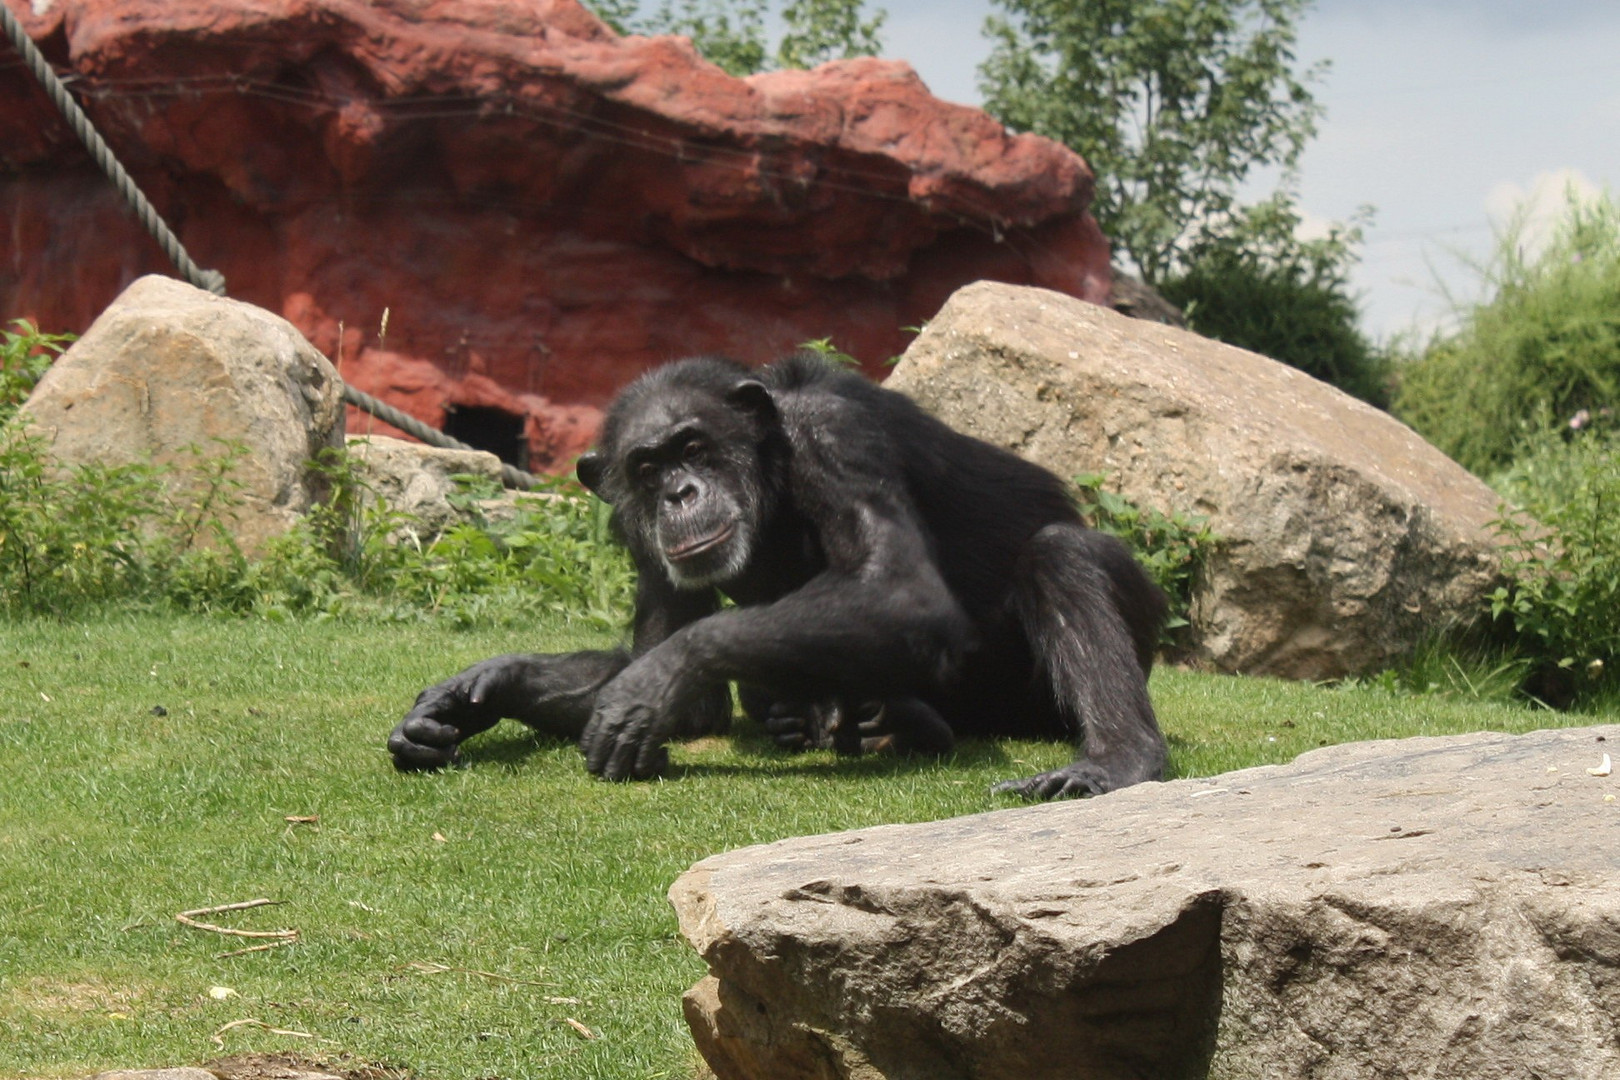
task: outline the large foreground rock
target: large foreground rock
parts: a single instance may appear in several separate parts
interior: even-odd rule
[[[1065,477],[1100,473],[1139,504],[1207,517],[1222,542],[1195,594],[1192,617],[1198,650],[1225,671],[1320,679],[1379,669],[1449,622],[1473,618],[1497,574],[1489,523],[1497,514],[1498,498],[1490,489],[1394,418],[1284,364],[1168,326],[1127,317],[1044,290],[982,282],[959,291],[907,351],[887,386],[905,392],[951,425],[1031,458]]]
[[[244,501],[234,528],[237,539],[251,553],[266,538],[285,531],[322,493],[308,462],[323,448],[343,444],[342,390],[332,366],[286,320],[248,304],[218,297],[173,279],[149,275],[134,282],[49,369],[21,410],[63,464],[156,463],[173,467],[178,484],[198,482],[199,455],[213,457],[238,444],[249,451],[233,471]]]
[[[1100,798],[778,842],[707,858],[670,889],[682,929],[712,972],[686,996],[686,1013],[698,1046],[720,1078],[950,1080],[1191,1077],[1338,1080],[1402,1077],[1594,1079],[1620,1077],[1620,777],[1588,774],[1620,741],[1620,725],[1509,736],[1489,734],[1341,746],[1308,753],[1292,765],[1126,789]]]

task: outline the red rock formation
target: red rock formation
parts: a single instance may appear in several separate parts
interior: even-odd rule
[[[522,415],[537,466],[568,458],[594,433],[595,408],[636,373],[673,356],[720,351],[756,363],[811,338],[829,337],[877,373],[958,286],[981,278],[1046,286],[1101,303],[1109,296],[1107,245],[1087,212],[1092,180],[1081,159],[1051,140],[1009,135],[983,112],[935,100],[905,63],[863,59],[737,80],[700,58],[683,38],[620,38],[570,0],[3,0],[11,6],[199,264],[225,273],[231,295],[286,314],[358,385],[438,426],[448,405],[493,405]],[[136,275],[172,270],[20,64],[0,67],[0,318],[31,317],[50,330],[81,330]]]

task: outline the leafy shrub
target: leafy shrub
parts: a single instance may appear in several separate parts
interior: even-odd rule
[[[31,432],[25,419],[16,418],[0,429],[0,611],[67,614],[100,604],[146,600],[167,595],[210,597],[242,578],[247,565],[227,526],[241,500],[240,485],[232,473],[247,450],[239,446],[216,447],[210,452],[194,449],[199,461],[187,472],[193,479],[186,487],[165,482],[171,470],[145,465],[84,464],[65,468],[50,458],[43,440]]]
[[[634,581],[628,558],[610,539],[608,508],[570,480],[551,480],[545,489],[519,498],[511,515],[490,519],[477,510],[479,501],[499,491],[483,478],[462,477],[463,492],[451,499],[469,518],[437,535],[424,538],[366,482],[356,463],[345,452],[327,451],[317,463],[330,495],[293,529],[270,543],[265,559],[253,569],[255,584],[249,595],[251,609],[276,619],[290,615],[367,615],[398,619],[446,618],[459,625],[517,624],[545,613],[605,629],[620,629],[627,622]]]
[[[1296,239],[1301,219],[1289,198],[1280,197],[1247,209],[1223,232],[1208,232],[1192,247],[1185,267],[1159,285],[1160,293],[1185,311],[1191,328],[1205,336],[1258,353],[1298,369],[1380,408],[1389,405],[1390,360],[1360,332],[1357,306],[1349,291],[1349,271],[1355,262],[1362,225],[1336,226],[1326,236],[1313,240]]]
[[[470,510],[481,491],[470,489],[461,500],[471,519],[425,540],[409,528],[410,522],[367,486],[355,463],[341,451],[329,451],[315,464],[329,495],[289,532],[270,541],[262,558],[248,559],[234,541],[229,526],[242,498],[233,470],[246,449],[215,446],[186,471],[188,484],[175,484],[172,470],[148,466],[60,466],[48,457],[44,443],[17,420],[0,430],[0,612],[70,615],[95,607],[128,606],[279,618],[357,616],[394,619],[445,618],[460,625],[514,624],[547,613],[613,630],[626,624],[634,580],[626,555],[609,541],[609,509],[571,482],[555,481],[548,490],[520,500],[511,516],[487,521]]]
[[[1586,418],[1566,439],[1555,433],[1534,440],[1511,469],[1498,480],[1498,489],[1523,499],[1524,510],[1507,513],[1496,523],[1507,582],[1490,597],[1491,616],[1509,631],[1516,646],[1532,665],[1532,692],[1559,706],[1605,693],[1615,685],[1615,672],[1620,662],[1620,432],[1612,418]]]
[[[1345,690],[1376,689],[1392,695],[1438,697],[1458,700],[1524,703],[1523,689],[1531,663],[1514,650],[1499,643],[1462,636],[1441,634],[1422,642],[1395,666],[1369,676],[1341,680],[1334,685]]]
[[[41,333],[26,320],[14,320],[11,325],[16,329],[0,331],[0,423],[4,423],[27,398],[52,361],[73,339],[73,335],[65,334],[54,335]]]
[[[1170,599],[1170,613],[1165,630],[1167,644],[1177,642],[1177,630],[1187,626],[1192,593],[1203,563],[1218,542],[1204,518],[1162,513],[1152,508],[1138,506],[1123,495],[1104,489],[1104,474],[1083,474],[1073,480],[1079,509],[1091,527],[1122,539]]]
[[[14,422],[0,429],[0,598],[8,609],[63,613],[102,598],[129,594],[141,588],[146,562],[140,527],[161,487],[151,468],[87,466],[62,476],[45,457],[43,441],[30,433],[24,423]]]
[[[1585,203],[1571,196],[1550,242],[1538,256],[1526,255],[1525,219],[1521,214],[1499,237],[1491,262],[1478,268],[1492,294],[1489,300],[1461,313],[1461,327],[1454,335],[1435,338],[1401,373],[1394,403],[1396,413],[1464,466],[1482,475],[1505,466],[1527,437],[1533,438],[1549,417],[1567,417],[1620,404],[1620,210],[1609,196]]]

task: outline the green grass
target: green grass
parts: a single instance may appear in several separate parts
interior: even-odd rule
[[[1067,761],[1068,747],[1037,743],[970,744],[946,763],[779,755],[746,723],[735,738],[678,746],[668,782],[614,786],[587,778],[574,747],[541,741],[510,723],[468,744],[466,768],[420,777],[394,773],[382,741],[417,689],[475,660],[517,647],[555,650],[601,644],[578,635],[457,632],[439,626],[120,617],[92,623],[0,622],[0,1031],[0,1077],[72,1077],[107,1068],[181,1065],[242,1052],[296,1052],[401,1067],[423,1077],[690,1077],[696,1059],[677,1002],[704,967],[678,935],[664,891],[693,861],[720,850],[800,834],[977,812],[1009,805],[987,793],[991,782]],[[1305,749],[1351,739],[1586,722],[1521,707],[1160,671],[1152,688],[1180,776],[1288,760]],[[255,943],[179,925],[177,911],[265,897],[284,904],[212,919],[246,929],[298,928],[297,945],[227,958],[218,954]],[[309,1040],[228,1023],[248,1019],[316,1036]]]

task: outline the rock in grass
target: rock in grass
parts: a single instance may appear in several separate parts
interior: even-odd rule
[[[699,1048],[721,1080],[826,1078],[972,1080],[1179,1078],[1290,1080],[1414,1076],[1596,1080],[1620,1075],[1620,802],[1604,801],[1620,784],[1587,772],[1620,738],[1620,725],[1513,735],[1489,734],[1352,744],[1307,753],[1291,765],[1125,789],[1099,798],[777,842],[714,856],[696,864],[670,890],[681,928],[711,969],[685,999],[686,1014]]]
[[[203,461],[239,446],[247,451],[233,469],[243,502],[233,527],[238,542],[249,551],[285,529],[310,507],[322,489],[308,462],[323,448],[343,442],[342,387],[331,364],[285,320],[253,305],[218,297],[179,281],[152,274],[133,282],[50,368],[22,410],[62,464],[120,464],[150,462],[170,466],[182,493],[205,497]]]
[[[982,282],[960,289],[912,344],[888,382],[955,427],[1039,462],[1064,477],[1098,473],[1139,505],[1206,517],[1221,540],[1195,591],[1191,616],[1198,649],[1219,670],[1313,680],[1380,670],[1452,621],[1475,619],[1498,575],[1490,527],[1500,500],[1487,486],[1392,417],[1284,364],[1168,326],[1132,318],[1047,290]]]

